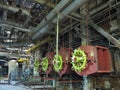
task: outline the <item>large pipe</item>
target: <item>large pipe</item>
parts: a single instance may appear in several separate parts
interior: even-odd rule
[[[49,7],[54,8],[55,6],[56,5],[51,2],[43,0],[33,0],[39,3],[44,5],[44,4],[48,6]],[[68,0],[63,0],[66,1]]]
[[[17,42],[6,42],[1,44],[1,46],[8,47],[8,46],[13,47],[25,47],[29,44],[31,44],[26,42],[28,41],[24,42],[21,42],[23,43]]]
[[[4,27],[3,26],[5,27],[14,28],[20,31],[28,32],[32,31],[31,30],[19,27],[6,24],[0,24],[0,26]]]
[[[38,42],[38,43],[27,50],[27,53],[36,49],[40,46],[49,41],[53,39],[49,37],[44,40],[40,42]]]
[[[71,0],[63,0],[61,1],[60,2],[48,15],[47,14],[46,18],[43,19],[38,25],[35,29],[34,32],[36,32],[46,25],[48,21],[49,21],[55,17],[56,16],[56,12],[59,12],[62,8],[63,10],[64,6]]]
[[[67,15],[79,8],[82,4],[86,2],[88,0],[74,0],[68,7],[61,12],[61,14],[63,14],[63,16],[59,16],[61,17],[59,19],[61,20],[66,17],[64,15]],[[36,33],[32,38],[33,40],[39,37],[40,39],[39,35],[40,37],[41,35],[46,33],[50,28],[48,24],[47,25]],[[56,17],[51,21],[54,23],[56,23],[57,19]],[[53,26],[52,27],[53,29]]]
[[[15,12],[18,12],[19,8],[15,7],[8,6],[3,4],[0,4],[0,7],[5,9],[8,10]],[[22,13],[25,15],[30,16],[30,13],[27,11],[22,9]]]
[[[90,21],[90,25],[98,32],[106,38],[112,43],[118,47],[119,48],[120,48],[120,44],[119,40],[118,40],[108,33],[103,30],[102,28],[97,25],[92,21]]]

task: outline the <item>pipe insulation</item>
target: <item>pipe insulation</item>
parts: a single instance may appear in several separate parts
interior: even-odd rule
[[[63,15],[67,15],[71,13],[77,9],[84,3],[89,0],[74,0],[70,5],[61,12],[59,13],[63,14],[59,16],[59,20],[61,20],[66,17]],[[39,31],[34,35],[33,35],[32,39],[34,40],[39,37],[40,39],[47,31],[48,33],[48,29],[49,30],[55,26],[51,26],[51,27],[47,24],[46,26],[41,29],[39,29]],[[51,21],[54,23],[58,22],[57,21],[57,18],[56,17]]]
[[[61,10],[62,9],[63,9],[65,5],[68,5],[66,4],[72,0],[63,0],[61,1],[60,2],[48,15],[47,14],[46,18],[43,19],[38,25],[35,29],[34,32],[37,32],[38,31],[47,24],[47,22],[54,18],[56,16],[56,12],[60,12]]]
[[[18,12],[19,8],[15,7],[8,6],[3,4],[0,4],[0,7],[4,9],[9,10],[14,12]],[[24,15],[31,16],[29,12],[25,10],[22,9],[22,12]]]
[[[28,29],[19,27],[6,24],[0,24],[1,27],[5,27],[14,28],[20,31],[28,32],[28,33],[32,30]]]

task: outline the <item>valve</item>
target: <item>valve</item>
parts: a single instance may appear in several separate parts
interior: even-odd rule
[[[81,71],[80,72],[85,69],[87,63],[87,59],[86,55],[84,51],[78,48],[79,49],[75,49],[72,56],[72,62],[71,62],[73,70],[77,71]]]
[[[41,63],[42,67],[42,70],[45,71],[48,69],[48,58],[46,57],[44,57]]]
[[[63,61],[62,60],[62,56],[60,55],[55,55],[54,58],[53,63],[53,67],[56,72],[60,72],[58,71],[62,70]]]
[[[34,67],[36,71],[38,71],[40,63],[39,60],[36,59],[34,63]]]

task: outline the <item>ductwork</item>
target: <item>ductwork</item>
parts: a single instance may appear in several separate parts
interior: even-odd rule
[[[19,8],[15,7],[8,6],[6,5],[0,4],[0,7],[5,9],[8,10],[15,12],[18,12]],[[30,13],[27,11],[22,9],[22,13],[25,15],[30,16]]]
[[[63,9],[65,5],[69,2],[71,1],[69,0],[63,0],[61,1],[60,2],[48,15],[47,14],[46,18],[43,19],[38,25],[35,29],[34,32],[36,32],[46,25],[48,21],[49,21],[55,17],[56,13],[57,12],[58,12],[62,9]]]
[[[79,8],[82,4],[86,2],[88,0],[74,0],[68,7],[61,12],[61,14],[66,15],[67,15]],[[31,38],[34,40],[39,37],[40,39],[43,35],[44,34],[50,29],[50,28],[48,24],[43,28],[41,29],[37,28],[40,30]],[[51,21],[54,23],[56,23],[57,19],[56,17]],[[66,17],[64,16],[60,16],[59,20],[60,19],[61,20]],[[53,27],[54,26],[50,27],[53,28]]]

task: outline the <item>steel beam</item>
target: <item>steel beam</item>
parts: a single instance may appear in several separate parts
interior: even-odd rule
[[[105,32],[105,30],[100,27],[92,21],[90,21],[90,25],[98,32],[106,38],[112,43],[119,48],[120,48],[120,41],[115,38],[111,35],[109,33]]]

